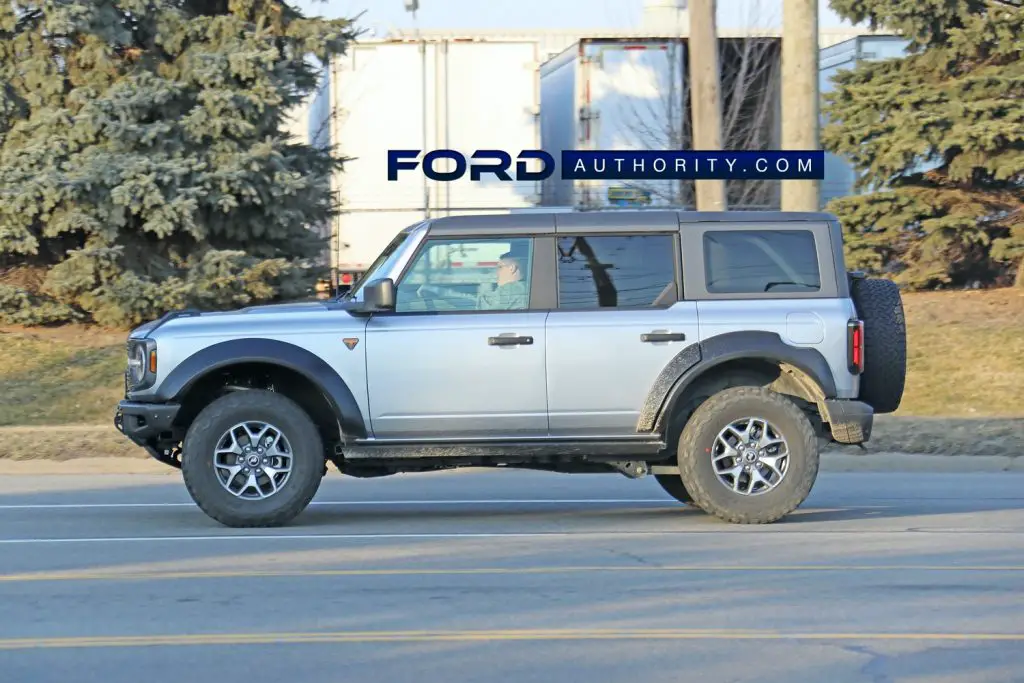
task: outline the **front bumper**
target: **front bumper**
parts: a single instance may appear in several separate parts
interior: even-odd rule
[[[164,463],[179,466],[177,460],[172,454],[172,446],[177,441],[174,421],[181,407],[179,404],[159,403],[145,403],[123,400],[118,403],[114,418],[114,426],[134,443],[142,447],[154,458]]]
[[[870,438],[872,432],[874,412],[870,405],[856,400],[825,400],[824,405],[824,411],[823,420],[828,423],[833,440],[839,443],[856,445],[867,442]]]

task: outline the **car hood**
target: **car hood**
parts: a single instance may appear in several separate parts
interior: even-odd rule
[[[229,311],[207,311],[189,310],[169,312],[159,319],[148,322],[133,329],[130,333],[130,338],[145,338],[169,321],[179,319],[194,319],[229,322],[239,321],[256,316],[271,314],[301,313],[314,314],[319,311],[323,312],[345,310],[358,307],[358,302],[329,300],[331,301],[311,301],[256,305]]]

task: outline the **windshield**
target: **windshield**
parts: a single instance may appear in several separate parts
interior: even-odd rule
[[[411,229],[402,231],[391,241],[358,280],[352,286],[348,293],[340,298],[345,299],[357,299],[364,284],[374,279],[375,273],[388,270],[394,260],[400,252],[400,247],[412,234]]]

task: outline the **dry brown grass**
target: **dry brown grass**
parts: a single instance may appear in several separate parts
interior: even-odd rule
[[[1024,287],[986,291],[916,293],[904,294],[904,304],[907,317],[909,361],[906,394],[897,416],[1024,417]]]
[[[74,425],[15,427],[0,427],[0,460],[33,460],[66,461],[99,456],[113,458],[151,459],[149,454],[123,436],[112,424],[105,425]]]
[[[980,452],[1009,455],[1024,451],[1024,289],[904,294],[910,353],[906,395],[898,413],[879,420],[869,449],[934,453]],[[46,329],[0,328],[0,427],[6,427],[0,440],[0,458],[70,459],[98,453],[145,458],[145,453],[128,442],[112,427],[112,408],[121,396],[125,333],[79,326]],[[50,425],[88,425],[92,428],[51,430]]]
[[[124,348],[125,334],[81,326],[65,326],[54,328],[0,327],[0,425],[112,424],[112,409],[123,393]]]

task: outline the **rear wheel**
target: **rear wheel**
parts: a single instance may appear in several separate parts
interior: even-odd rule
[[[277,393],[260,390],[248,390],[231,393],[212,402],[196,418],[188,431],[183,445],[182,472],[187,489],[195,502],[208,516],[229,527],[270,527],[284,525],[302,512],[316,494],[325,471],[323,448],[319,434],[311,419],[294,401]]]
[[[798,508],[808,496],[815,481],[819,466],[818,440],[809,417],[789,398],[762,387],[736,387],[721,391],[707,400],[693,413],[680,438],[678,456],[681,480],[696,504],[710,514],[732,523],[759,524],[775,522]]]

